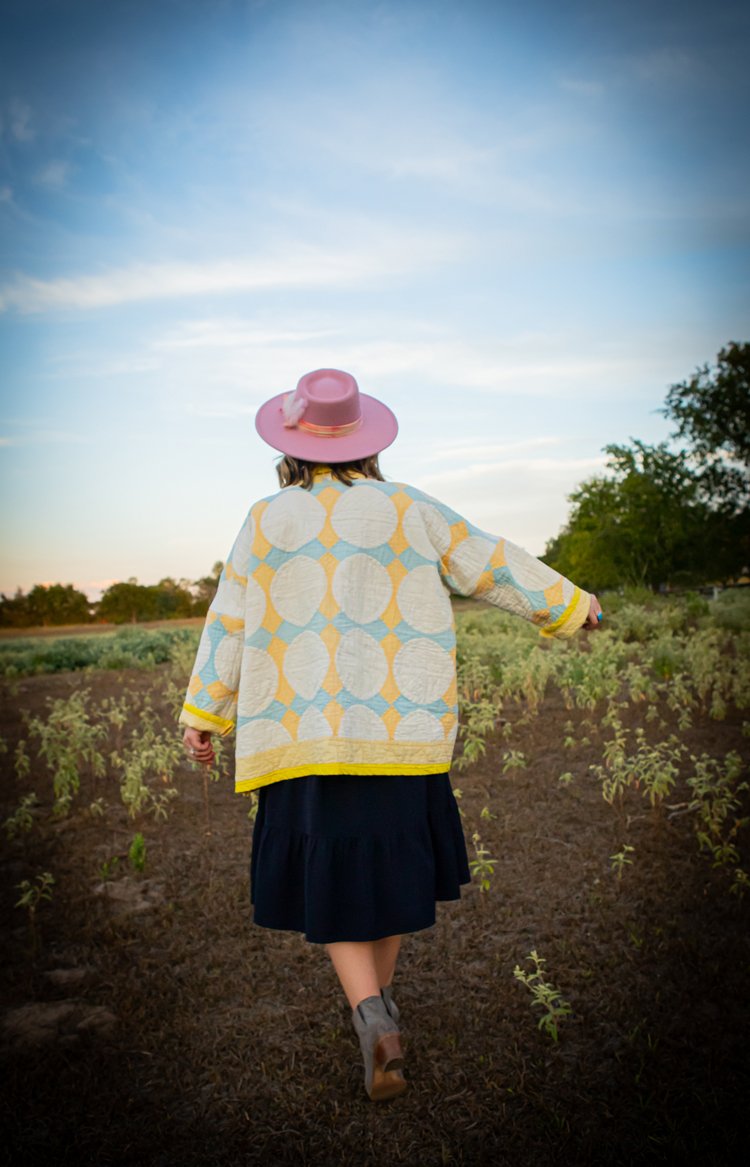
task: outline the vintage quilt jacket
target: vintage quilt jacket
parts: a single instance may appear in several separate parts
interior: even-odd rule
[[[205,624],[180,721],[185,725],[226,735],[236,728],[236,789],[242,793],[276,781],[309,774],[427,774],[449,770],[458,726],[455,629],[449,593],[478,597],[536,624],[544,636],[568,637],[580,628],[588,616],[589,595],[516,545],[478,529],[444,504],[406,484],[358,478],[349,488],[324,472],[317,474],[311,491],[290,486],[253,504],[232,549]]]

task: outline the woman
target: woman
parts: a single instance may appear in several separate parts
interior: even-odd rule
[[[598,601],[517,546],[480,531],[447,507],[407,484],[384,482],[376,458],[397,434],[397,421],[385,404],[361,393],[352,375],[327,368],[304,375],[293,394],[279,394],[260,407],[255,424],[261,437],[284,455],[277,468],[282,489],[253,505],[234,544],[209,611],[180,720],[189,755],[207,766],[214,762],[211,734],[236,731],[236,790],[260,793],[250,868],[254,919],[261,926],[302,931],[310,942],[325,944],[350,1005],[364,1060],[366,1091],[373,1100],[394,1097],[406,1088],[396,1006],[390,989],[403,934],[433,925],[436,901],[460,898],[460,884],[470,881],[465,844],[448,776],[458,726],[454,626],[449,593],[479,597],[535,623],[543,636],[568,637],[584,626],[594,628],[602,617]]]

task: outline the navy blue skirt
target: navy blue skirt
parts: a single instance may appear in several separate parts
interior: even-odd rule
[[[303,932],[310,942],[365,941],[425,929],[435,923],[435,901],[460,899],[460,885],[470,880],[465,842],[458,809],[446,772],[432,775],[390,776],[315,775],[285,780],[260,788],[251,859],[251,893],[255,923],[270,928]]]

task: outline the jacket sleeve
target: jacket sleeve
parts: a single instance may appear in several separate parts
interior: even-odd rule
[[[481,599],[533,623],[544,637],[567,638],[580,629],[588,617],[590,596],[566,578],[509,540],[486,533],[437,500],[423,496],[418,503],[427,534],[438,556],[438,569],[445,585],[455,594]]]
[[[236,722],[238,692],[244,643],[247,578],[253,535],[253,519],[251,511],[236,539],[220,578],[216,594],[209,608],[179,721],[183,725],[224,735],[231,732]]]

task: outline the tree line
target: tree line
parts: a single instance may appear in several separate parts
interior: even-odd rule
[[[153,585],[142,585],[134,578],[113,584],[103,592],[100,600],[93,602],[81,591],[70,584],[35,585],[26,595],[19,589],[13,597],[0,596],[0,627],[18,628],[101,622],[117,624],[182,618],[205,615],[216,590],[223,563],[216,562],[210,574],[196,581],[177,581],[168,577]]]
[[[654,590],[746,581],[750,572],[750,344],[731,342],[719,351],[715,366],[703,365],[688,380],[670,386],[661,413],[674,423],[673,441],[683,447],[675,451],[667,441],[653,446],[633,438],[628,445],[606,445],[607,472],[587,479],[568,497],[572,507],[567,524],[546,546],[544,560],[588,590],[603,590],[624,585],[642,585]]]

